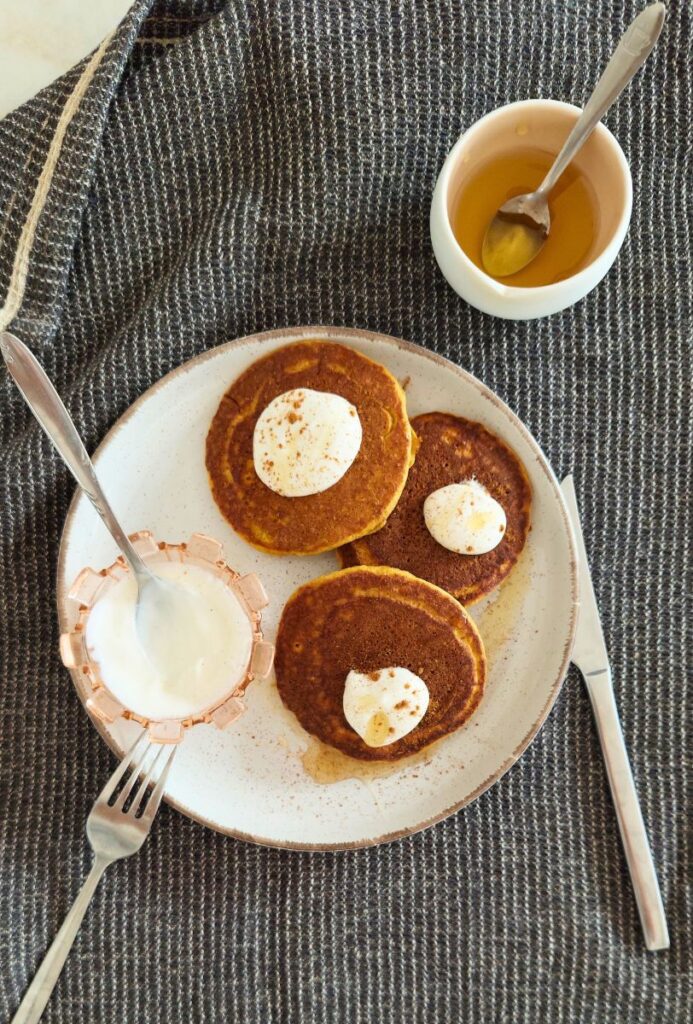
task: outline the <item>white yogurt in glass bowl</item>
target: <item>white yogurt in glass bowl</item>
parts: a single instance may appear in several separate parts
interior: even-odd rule
[[[86,704],[92,714],[108,723],[120,716],[136,720],[148,729],[152,741],[179,742],[185,728],[203,721],[224,728],[246,710],[242,697],[251,680],[269,674],[275,649],[262,638],[260,610],[268,603],[266,593],[256,575],[241,576],[225,565],[221,543],[197,533],[186,544],[158,544],[146,530],[131,538],[140,554],[158,575],[187,589],[191,599],[191,628],[178,628],[170,638],[172,664],[181,663],[181,672],[164,674],[149,658],[139,642],[135,622],[136,585],[122,557],[98,573],[89,567],[81,572],[68,595],[79,607],[76,625],[60,639],[61,656],[66,667],[82,671],[91,690]]]

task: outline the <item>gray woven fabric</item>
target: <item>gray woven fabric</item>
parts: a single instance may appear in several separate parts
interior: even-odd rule
[[[40,355],[92,447],[136,397],[171,367],[219,342],[261,329],[308,322],[364,326],[415,340],[455,360],[497,391],[527,423],[560,475],[574,470],[625,730],[669,916],[673,947],[668,953],[645,954],[588,702],[574,670],[537,741],[514,769],[474,805],[425,833],[380,849],[336,855],[307,855],[254,848],[209,832],[164,807],[152,837],[137,857],[113,867],[98,892],[44,1019],[52,1024],[218,1022],[451,1022],[588,1024],[682,1022],[688,1018],[686,922],[687,845],[683,777],[687,627],[683,604],[689,540],[691,275],[690,260],[691,17],[685,1],[673,2],[662,38],[648,64],[607,119],[630,159],[636,192],[632,225],[618,262],[594,293],[568,312],[532,324],[496,321],[469,308],[449,289],[436,268],[426,227],[431,190],[445,153],[462,129],[495,105],[536,94],[580,101],[639,4],[574,0],[375,3],[371,0],[265,0],[183,4],[140,5],[123,26],[73,126],[40,233],[24,311],[14,328]],[[73,485],[4,374],[0,374],[0,518],[2,649],[0,800],[0,1018],[9,1019],[88,869],[85,815],[114,762],[84,715],[58,658],[54,590],[57,547]],[[75,72],[0,123],[0,292],[51,130]]]

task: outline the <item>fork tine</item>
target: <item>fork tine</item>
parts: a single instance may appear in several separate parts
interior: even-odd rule
[[[96,802],[107,802],[110,798],[126,772],[131,766],[137,754],[139,757],[139,749],[147,735],[146,730],[143,730],[123,759],[119,767],[111,777],[102,790]]]
[[[170,755],[170,746],[168,749],[163,743],[155,754],[138,788],[135,792],[128,813],[136,817],[141,807],[144,808],[148,788],[153,780],[157,783],[160,777],[160,764],[165,764],[166,760]],[[162,754],[167,755],[162,760]]]
[[[143,820],[150,824],[156,814],[163,796],[166,780],[176,752],[179,747],[176,745],[170,745],[168,750],[163,769],[141,816],[141,820]]]
[[[133,767],[131,775],[122,789],[113,805],[114,809],[118,810],[122,810],[127,800],[135,785],[139,780],[149,760],[149,770],[158,755],[154,745],[150,742],[143,751],[141,756]],[[150,761],[150,755],[153,751],[153,755]]]

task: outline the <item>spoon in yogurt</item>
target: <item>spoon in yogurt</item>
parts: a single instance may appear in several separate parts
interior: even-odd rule
[[[140,556],[117,519],[103,491],[92,463],[73,421],[53,385],[40,364],[25,344],[8,331],[0,334],[0,348],[9,372],[29,407],[106,526],[125,559],[136,581],[138,593],[135,615],[138,638],[146,655],[164,679],[181,676],[187,667],[181,664],[176,645],[170,641],[182,633],[189,637],[191,622],[197,621],[194,595],[185,589],[154,574]],[[197,659],[201,653],[191,644],[191,659]]]
[[[636,17],[624,34],[578,119],[543,181],[535,191],[512,198],[501,206],[489,224],[482,245],[482,262],[484,270],[494,278],[503,278],[519,272],[537,256],[549,235],[551,224],[548,196],[561,176],[588,138],[602,117],[620,95],[652,50],[662,29],[666,11],[663,3],[657,2],[648,6]]]

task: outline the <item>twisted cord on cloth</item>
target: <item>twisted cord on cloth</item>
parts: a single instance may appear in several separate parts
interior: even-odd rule
[[[115,34],[111,32],[104,40],[89,60],[63,108],[47,153],[46,159],[37,183],[26,220],[22,229],[13,263],[5,301],[0,311],[0,331],[5,330],[19,313],[26,288],[30,260],[39,221],[46,203],[57,164],[69,126]]]

